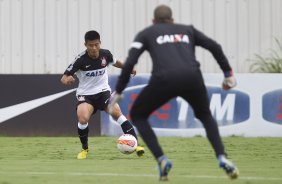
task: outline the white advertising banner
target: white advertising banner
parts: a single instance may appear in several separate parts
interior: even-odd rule
[[[282,74],[236,74],[236,77],[238,85],[234,89],[227,91],[221,90],[221,85],[223,78],[223,74],[204,74],[204,79],[208,90],[208,94],[210,101],[210,109],[218,124],[220,132],[222,136],[233,136],[258,137],[262,136],[273,137],[282,137]],[[171,136],[190,137],[200,135],[205,136],[205,131],[200,123],[195,117],[192,109],[183,99],[178,97],[169,101],[151,115],[149,120],[157,135],[162,136]],[[124,99],[119,103],[124,114],[130,119],[129,112],[132,104],[142,89],[147,83],[150,75],[140,75],[133,78],[124,92]],[[103,113],[102,118],[102,134],[107,135],[118,135],[122,133],[117,123],[107,115]],[[110,76],[110,85],[114,88],[117,76]]]

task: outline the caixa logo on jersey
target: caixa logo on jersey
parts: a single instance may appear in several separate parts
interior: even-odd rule
[[[229,91],[225,91],[218,87],[208,87],[208,94],[210,101],[210,108],[212,113],[214,117],[220,125],[229,125],[239,123],[245,121],[249,118],[250,110],[249,96],[242,92],[234,90]],[[153,127],[158,128],[199,128],[203,126],[195,117],[192,108],[182,98],[178,97],[178,98],[173,99],[168,102],[151,114],[149,121]],[[145,85],[140,85],[127,88],[124,92],[124,98],[121,102],[120,105],[124,114],[130,119],[129,112],[131,108],[133,103],[139,94],[142,89]]]
[[[282,90],[274,90],[276,91],[269,92],[263,95],[262,103],[263,111],[263,118],[268,121],[282,125]]]

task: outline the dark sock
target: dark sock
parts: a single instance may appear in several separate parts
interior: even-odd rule
[[[137,140],[137,136],[135,131],[134,128],[131,123],[127,120],[128,121],[126,121],[121,124],[122,131],[123,129],[124,134],[130,134],[133,135]]]
[[[78,134],[82,145],[82,149],[88,149],[88,135],[89,129],[88,127],[86,128],[82,130],[83,129],[78,128]]]
[[[220,136],[219,133],[218,127],[216,121],[210,116],[207,118],[202,118],[202,122],[204,122],[203,124],[206,131],[207,137],[213,148],[215,152],[217,158],[220,155],[226,155],[226,153],[224,151],[224,147]]]

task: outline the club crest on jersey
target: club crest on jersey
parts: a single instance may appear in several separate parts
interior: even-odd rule
[[[101,61],[102,59],[101,66],[103,66],[103,67],[107,65],[106,59],[107,58],[103,57],[102,56]]]
[[[165,34],[167,35],[161,35],[157,37],[156,41],[158,44],[171,43],[176,43],[180,42],[185,43],[189,43],[189,39],[188,35],[180,34],[173,34],[169,35]]]

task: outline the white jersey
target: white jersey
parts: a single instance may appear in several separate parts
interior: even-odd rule
[[[116,63],[116,59],[114,59],[110,51],[104,49],[100,49],[99,57],[95,59],[89,57],[89,56],[86,50],[80,54],[76,57],[74,62],[71,64],[69,66],[64,73],[66,75],[72,75],[76,74],[79,80],[79,84],[76,93],[76,95],[92,95],[100,93],[106,91],[111,91],[111,89],[108,83],[108,76],[107,67],[109,63],[114,64]]]

